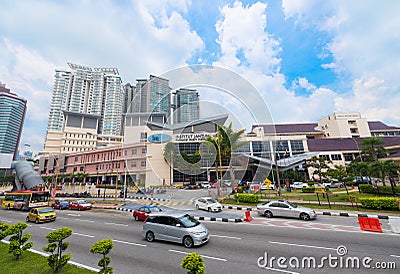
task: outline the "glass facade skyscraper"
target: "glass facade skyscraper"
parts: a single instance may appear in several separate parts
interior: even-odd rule
[[[27,100],[20,97],[16,94],[13,93],[0,82],[0,153],[8,154],[12,154],[15,161],[16,159],[22,130],[25,117]]]
[[[137,113],[155,112],[160,113],[164,113],[168,118],[171,114],[170,107],[171,109],[170,94],[171,89],[169,86],[169,80],[161,78],[156,76],[150,75],[150,79],[146,80],[138,79],[136,85],[136,91],[135,96],[133,100],[133,106],[132,112]]]
[[[174,96],[175,102],[174,123],[179,123],[190,122],[199,119],[200,114],[199,113],[199,95],[197,91],[198,90],[186,89],[183,88],[176,91]]]

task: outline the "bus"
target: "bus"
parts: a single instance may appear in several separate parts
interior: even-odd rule
[[[9,209],[17,209],[22,211],[25,210],[29,210],[32,208],[43,206],[48,206],[49,202],[50,195],[49,191],[24,190],[17,190],[19,191],[7,192],[5,193],[5,197],[2,202],[2,208]]]

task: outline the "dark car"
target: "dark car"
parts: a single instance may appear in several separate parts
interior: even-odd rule
[[[157,206],[141,206],[141,207],[133,211],[133,218],[137,221],[141,220],[144,221],[146,220],[147,216],[151,213],[157,212],[161,212],[162,210]]]
[[[56,209],[60,209],[60,210],[64,209],[68,209],[69,207],[69,202],[67,200],[63,199],[56,199],[52,205],[53,208]]]

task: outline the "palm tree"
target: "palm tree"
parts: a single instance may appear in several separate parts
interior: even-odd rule
[[[393,195],[395,196],[394,181],[394,179],[393,178],[398,176],[399,174],[400,169],[400,165],[398,164],[392,160],[387,160],[389,161],[385,161],[383,167],[384,165],[384,174],[388,176],[391,186]]]
[[[220,180],[222,180],[222,161],[228,159],[232,159],[232,152],[236,151],[239,147],[243,146],[246,142],[242,142],[240,141],[245,131],[245,129],[234,131],[232,128],[232,123],[230,123],[229,126],[218,126],[217,131],[217,137],[207,136],[206,141],[207,142],[211,143],[215,146],[217,155],[215,163],[216,169],[217,174],[218,173],[218,165],[220,169]],[[231,181],[234,177],[232,166],[232,161],[229,161],[229,166],[228,168],[230,173]],[[233,182],[231,185],[232,189],[234,188]],[[218,196],[219,194],[219,186],[218,188]]]
[[[369,161],[377,161],[378,158],[381,158],[386,156],[386,151],[383,146],[385,144],[384,140],[381,139],[374,136],[370,138],[363,139],[361,143],[362,147],[362,153],[368,156],[367,159]]]

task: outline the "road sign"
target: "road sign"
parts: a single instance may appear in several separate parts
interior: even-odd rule
[[[315,187],[315,193],[320,193],[325,194],[326,192],[326,191],[325,187]]]

